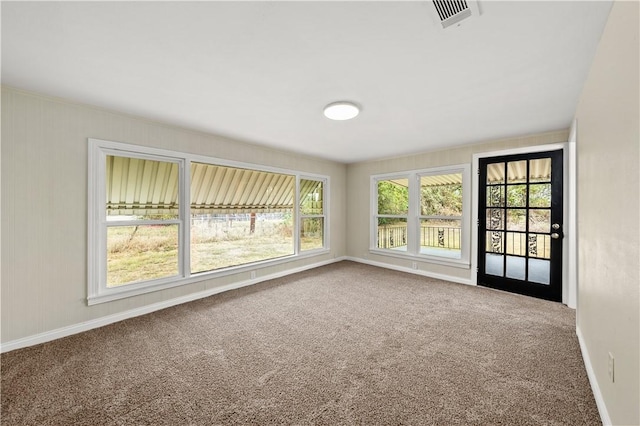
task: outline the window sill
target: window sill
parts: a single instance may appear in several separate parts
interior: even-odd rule
[[[417,261],[434,264],[464,269],[470,269],[470,262],[465,259],[451,259],[442,257],[419,254],[412,254],[405,252],[401,252],[389,250],[370,248],[369,251],[372,254],[391,257],[408,260]]]
[[[188,277],[172,277],[160,280],[127,285],[118,288],[104,289],[100,293],[87,296],[87,302],[88,306],[99,304],[176,287],[238,274],[247,273],[265,268],[330,253],[330,248],[323,248],[306,251],[296,255],[292,255],[275,259],[252,263],[247,265],[240,265],[219,270],[203,272],[192,275]],[[252,280],[257,278],[249,278],[246,280]]]

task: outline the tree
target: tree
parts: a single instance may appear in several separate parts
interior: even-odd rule
[[[408,213],[409,198],[408,187],[389,181],[380,181],[378,184],[378,214],[399,215]],[[379,225],[390,224],[397,222],[397,220],[393,218],[379,218]]]
[[[462,184],[448,184],[450,185],[424,186],[421,187],[421,214],[427,216],[432,216],[436,215],[443,216],[462,216]]]

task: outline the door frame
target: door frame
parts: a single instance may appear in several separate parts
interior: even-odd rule
[[[575,192],[576,167],[571,157],[571,142],[566,142],[495,151],[478,153],[473,155],[472,175],[472,200],[471,267],[471,281],[473,285],[477,285],[478,256],[478,225],[479,180],[478,175],[480,158],[494,157],[519,154],[525,154],[558,150],[563,150],[563,199],[564,233],[565,243],[562,252],[563,261],[562,282],[562,303],[571,308],[576,309],[577,279],[577,269],[575,259],[577,259],[577,240],[575,218],[576,197]]]

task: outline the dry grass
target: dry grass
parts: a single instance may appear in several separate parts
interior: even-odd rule
[[[293,227],[285,220],[264,220],[255,222],[255,230],[251,233],[249,221],[211,222],[195,222],[191,229],[191,272],[195,273],[208,271],[286,256],[294,254]],[[114,287],[135,282],[178,275],[178,225],[155,226],[137,226],[109,227],[107,255],[107,287]],[[307,233],[301,239],[301,250],[308,250],[323,247],[322,233]]]

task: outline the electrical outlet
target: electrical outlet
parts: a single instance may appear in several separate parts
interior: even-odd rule
[[[614,357],[612,353],[610,351],[608,354],[608,374],[612,383],[616,382],[615,381],[614,361]]]
[[[417,266],[417,262],[412,262],[412,267],[413,269],[417,269],[418,268]]]

